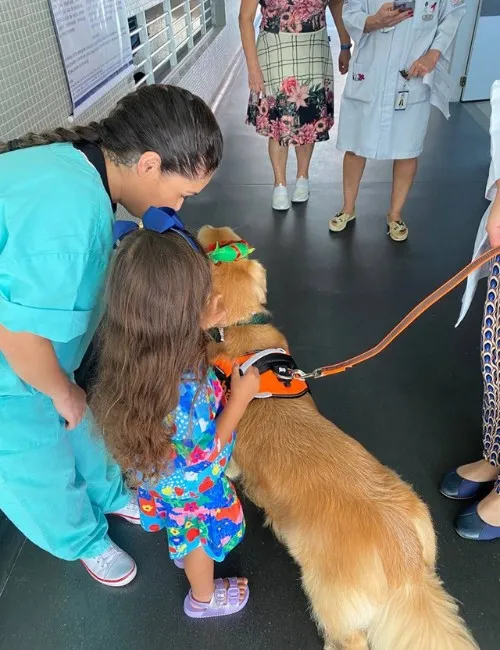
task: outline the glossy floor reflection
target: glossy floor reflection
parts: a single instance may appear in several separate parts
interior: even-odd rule
[[[369,164],[358,207],[359,220],[347,233],[335,236],[328,234],[327,221],[341,204],[341,158],[332,141],[318,148],[312,171],[313,192],[310,203],[281,216],[270,209],[271,177],[265,142],[243,124],[247,92],[243,73],[220,107],[219,118],[224,128],[226,147],[223,165],[210,187],[186,206],[182,216],[190,226],[230,224],[256,247],[256,254],[268,268],[269,304],[277,324],[285,330],[298,362],[305,369],[342,359],[373,345],[408,309],[469,260],[478,223],[485,206],[483,195],[489,161],[488,136],[464,109],[455,104],[448,124],[439,114],[433,114],[419,174],[405,214],[411,232],[407,244],[394,244],[386,238],[384,221],[389,199],[391,170],[387,163]],[[181,611],[187,582],[169,561],[163,535],[149,535],[122,522],[111,522],[113,538],[136,557],[140,573],[133,584],[123,590],[107,590],[90,580],[81,566],[58,561],[26,542],[14,566],[0,576],[9,577],[0,600],[0,650],[104,650],[123,647],[133,650],[321,650],[322,644],[308,615],[297,568],[270,532],[263,528],[261,514],[247,503],[248,535],[220,571],[248,575],[251,585],[251,600],[244,613],[225,620],[187,621]],[[318,381],[312,388],[320,410],[410,482],[431,507],[439,537],[441,574],[449,591],[463,603],[463,611],[483,650],[497,650],[499,637],[498,598],[500,544],[475,544],[458,538],[450,525],[460,506],[441,497],[436,488],[442,473],[459,463],[479,457],[481,392],[478,345],[481,312],[480,295],[462,328],[454,330],[460,297],[457,292],[424,317],[382,356],[339,377]],[[3,557],[16,557],[12,545]]]

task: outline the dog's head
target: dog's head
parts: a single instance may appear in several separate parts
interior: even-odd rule
[[[248,251],[247,244],[229,227],[214,228],[210,226],[203,226],[198,234],[198,240],[204,249],[213,259],[213,273],[214,291],[222,295],[222,302],[227,314],[227,322],[223,325],[229,325],[246,320],[256,313],[262,310],[266,302],[266,273],[264,267],[257,261],[248,258]]]

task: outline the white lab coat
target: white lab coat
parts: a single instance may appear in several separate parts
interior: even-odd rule
[[[492,86],[491,93],[491,121],[490,125],[491,145],[491,162],[488,180],[486,190],[486,198],[493,203],[497,193],[496,183],[500,178],[500,80],[496,80]],[[478,282],[482,277],[486,277],[489,272],[489,264],[482,267],[469,276],[467,283],[465,292],[462,299],[462,305],[458,321],[456,325],[458,326],[466,314],[472,302],[477,286]],[[483,216],[480,223],[475,242],[473,256],[473,260],[491,248],[486,230],[487,221],[491,210],[491,203]]]
[[[401,70],[408,70],[414,62],[431,48],[441,51],[443,63],[449,63],[450,48],[465,10],[465,0],[416,0],[414,16],[387,31],[380,30],[369,33],[363,31],[367,17],[377,12],[385,0],[346,0],[343,11],[344,24],[356,43],[341,104],[337,145],[341,151],[351,151],[366,158],[391,160],[418,157],[422,150],[430,112],[430,90],[421,77],[406,81],[400,74]],[[408,90],[406,110],[396,111],[395,107],[399,91]]]

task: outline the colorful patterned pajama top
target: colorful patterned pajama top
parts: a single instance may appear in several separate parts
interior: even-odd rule
[[[142,526],[146,531],[154,532],[167,529],[170,558],[180,559],[201,545],[211,558],[220,562],[242,539],[245,527],[242,508],[233,485],[224,474],[234,446],[234,434],[230,443],[223,447],[216,433],[216,418],[226,402],[221,384],[211,368],[205,384],[201,386],[188,376],[181,384],[179,405],[167,419],[168,424],[173,423],[172,456],[161,479],[154,485],[143,483],[138,492]]]

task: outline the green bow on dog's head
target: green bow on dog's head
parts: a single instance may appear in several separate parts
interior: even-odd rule
[[[242,240],[229,242],[218,242],[210,247],[207,251],[207,255],[214,264],[235,262],[241,259],[247,258],[253,253],[255,249],[250,247],[248,243]]]

